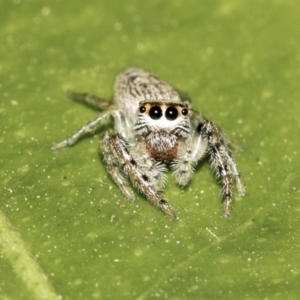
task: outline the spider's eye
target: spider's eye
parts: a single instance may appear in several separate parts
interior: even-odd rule
[[[178,116],[178,112],[176,108],[171,106],[172,107],[167,108],[166,113],[166,118],[169,120],[175,120]]]
[[[141,106],[139,109],[140,113],[144,113],[146,111],[146,107],[145,106]]]
[[[160,107],[158,106],[155,106],[151,107],[151,108],[149,112],[149,115],[152,119],[157,120],[160,118],[161,118],[162,114],[162,111]]]
[[[187,115],[188,113],[188,109],[184,108],[184,110],[183,108],[181,112],[182,114],[183,115]]]

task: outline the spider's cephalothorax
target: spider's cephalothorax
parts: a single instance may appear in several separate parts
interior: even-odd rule
[[[151,158],[160,161],[169,162],[173,160],[177,157],[178,147],[178,141],[188,138],[190,130],[190,121],[188,115],[188,108],[186,104],[161,101],[142,101],[139,105],[139,112],[137,117],[137,121],[134,128],[137,136],[141,136],[140,142],[145,143],[146,149]]]
[[[96,118],[82,127],[67,139],[54,145],[51,149],[56,149],[71,145],[87,133],[94,132],[106,119],[113,117],[115,133],[106,133],[101,141],[101,148],[108,172],[128,200],[134,201],[134,194],[130,185],[127,180],[128,177],[132,184],[154,204],[172,218],[177,219],[177,215],[160,193],[164,186],[164,173],[170,166],[174,173],[176,182],[181,186],[186,186],[192,177],[196,164],[207,153],[210,157],[212,168],[221,182],[223,188],[222,192],[223,210],[226,217],[230,215],[233,197],[232,192],[232,184],[235,180],[240,195],[244,196],[245,190],[236,165],[227,146],[234,146],[212,122],[203,117],[201,113],[191,109],[188,102],[173,88],[153,75],[143,70],[131,68],[121,73],[117,78],[114,90],[114,103],[102,99],[92,95],[73,92],[68,93],[69,97],[75,100],[92,106],[100,110],[107,109]]]

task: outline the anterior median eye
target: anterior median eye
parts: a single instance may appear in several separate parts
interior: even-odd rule
[[[175,120],[178,116],[178,112],[176,108],[171,106],[172,107],[167,108],[166,113],[166,115],[165,113],[167,119],[170,120]]]
[[[156,120],[160,118],[161,118],[162,114],[162,111],[160,107],[158,106],[155,106],[151,107],[151,108],[149,112],[149,116],[153,119]]]

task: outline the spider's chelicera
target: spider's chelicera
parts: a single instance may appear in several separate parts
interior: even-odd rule
[[[164,173],[170,167],[173,171],[178,186],[186,186],[191,179],[196,165],[206,154],[210,156],[211,166],[222,185],[222,196],[224,216],[230,216],[233,197],[232,185],[235,180],[240,196],[245,195],[245,189],[236,165],[228,148],[230,146],[234,146],[211,121],[207,120],[202,114],[192,109],[189,101],[170,86],[150,73],[140,69],[131,68],[123,72],[117,77],[114,89],[114,103],[102,99],[92,95],[73,92],[68,93],[69,97],[77,101],[85,103],[103,111],[93,120],[83,126],[71,136],[65,140],[52,146],[53,150],[74,144],[87,133],[93,132],[102,125],[104,121],[111,117],[114,121],[114,132],[105,134],[100,144],[107,170],[127,199],[134,201],[135,197],[131,186],[135,187],[151,202],[174,220],[178,218],[175,212],[161,194],[164,187],[165,179]],[[131,183],[126,179],[130,179]]]

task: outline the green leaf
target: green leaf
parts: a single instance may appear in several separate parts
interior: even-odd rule
[[[299,243],[299,167],[300,55],[299,5],[293,0],[241,1],[236,0],[212,1],[175,0],[171,1],[75,1],[69,3],[56,0],[48,3],[39,1],[1,0],[0,5],[0,93],[0,159],[1,163],[0,250],[0,294],[2,299],[229,299],[297,299],[299,292]],[[215,122],[235,141],[244,146],[244,153],[234,153],[248,191],[245,197],[236,196],[232,219],[223,218],[219,186],[210,169],[208,159],[201,162],[190,185],[183,190],[176,186],[172,174],[168,178],[165,195],[180,217],[179,221],[172,221],[154,208],[139,194],[134,204],[129,204],[107,174],[99,153],[99,137],[113,125],[108,122],[97,135],[86,137],[74,146],[54,152],[50,147],[96,116],[97,112],[71,102],[64,95],[68,89],[93,93],[108,99],[112,97],[114,79],[121,70],[132,66],[141,67],[152,72],[175,87],[189,94],[193,100],[193,107]]]

